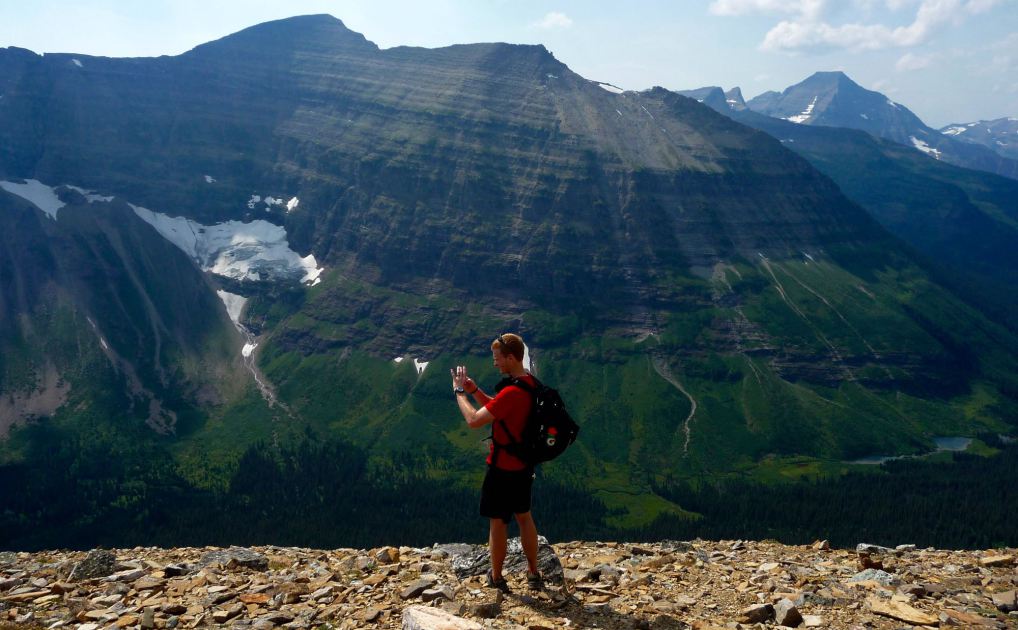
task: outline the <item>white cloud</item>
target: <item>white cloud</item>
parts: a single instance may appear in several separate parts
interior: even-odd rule
[[[855,23],[833,24],[825,18],[831,0],[713,0],[709,6],[710,13],[721,16],[738,16],[756,13],[788,16],[769,30],[759,48],[766,51],[789,51],[834,48],[854,50],[873,50],[889,48],[906,48],[924,43],[945,26],[962,23],[968,16],[986,12],[999,4],[1003,0],[881,0],[884,5],[896,11],[918,3],[912,24],[894,27],[879,23]],[[864,9],[870,9],[878,0],[855,0],[855,4]]]
[[[572,26],[573,22],[565,13],[559,12],[549,12],[539,21],[531,25],[534,27],[543,29],[568,28]]]
[[[895,67],[897,71],[902,72],[917,70],[928,67],[932,61],[932,57],[917,55],[909,52],[904,55],[896,62]]]

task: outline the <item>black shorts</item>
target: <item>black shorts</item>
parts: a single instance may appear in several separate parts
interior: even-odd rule
[[[500,518],[508,524],[511,520],[513,514],[519,514],[529,512],[531,508],[531,498],[534,475],[532,470],[526,469],[519,471],[505,471],[489,465],[482,487],[480,505],[480,515],[489,518]]]

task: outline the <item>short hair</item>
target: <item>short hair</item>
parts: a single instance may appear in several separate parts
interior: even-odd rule
[[[511,333],[500,334],[492,343],[491,350],[497,350],[504,356],[511,355],[521,362],[523,361],[525,354],[525,346],[522,338],[518,335]]]

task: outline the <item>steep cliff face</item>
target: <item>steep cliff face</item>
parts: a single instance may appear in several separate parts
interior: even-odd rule
[[[221,406],[242,384],[239,355],[240,341],[225,317],[223,306],[193,263],[121,202],[90,203],[79,193],[63,187],[64,204],[52,218],[18,196],[0,190],[0,221],[4,255],[0,265],[0,334],[5,432],[14,423],[55,415],[72,416],[75,404],[89,406],[97,397],[112,396],[106,411],[145,421],[156,432],[166,434],[190,428],[178,425],[178,419],[191,416],[196,408]],[[95,391],[110,386],[111,392]]]

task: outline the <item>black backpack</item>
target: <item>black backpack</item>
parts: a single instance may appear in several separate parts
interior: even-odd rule
[[[535,385],[531,386],[524,379],[508,377],[500,382],[496,388],[496,393],[510,385],[514,385],[529,393],[532,399],[531,410],[519,441],[515,439],[503,420],[497,420],[509,439],[509,444],[500,444],[494,440],[494,431],[491,438],[496,450],[502,449],[532,466],[552,460],[562,454],[575,440],[580,429],[569,415],[561,398],[556,390],[546,386],[534,378]]]

